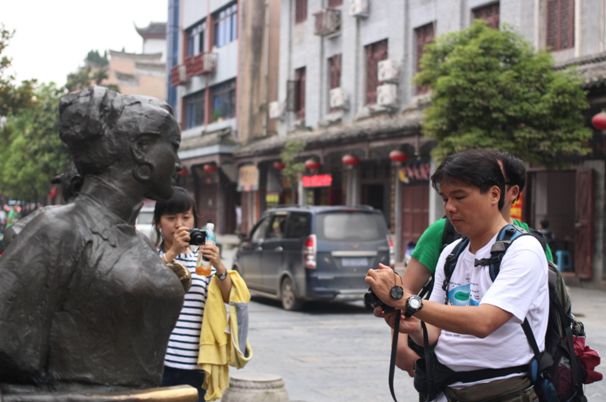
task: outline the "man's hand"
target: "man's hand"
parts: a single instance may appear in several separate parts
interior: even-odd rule
[[[405,309],[406,299],[410,296],[405,290],[403,299],[396,300],[391,297],[390,292],[393,286],[402,286],[402,280],[391,268],[383,264],[379,264],[380,269],[376,270],[372,269],[369,270],[365,278],[365,282],[370,286],[377,297],[387,305],[400,309]]]

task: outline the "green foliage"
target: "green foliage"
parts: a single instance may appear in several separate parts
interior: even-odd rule
[[[7,75],[6,71],[11,65],[12,60],[6,56],[2,56],[2,53],[15,33],[4,29],[3,23],[0,27],[0,116],[7,116],[16,113],[20,110],[29,106],[32,101],[33,92],[36,81],[34,80],[21,82],[21,84],[16,83],[16,79],[14,75]]]
[[[284,145],[284,147],[280,155],[281,160],[285,167],[281,172],[282,176],[288,179],[291,184],[291,188],[295,191],[295,184],[299,180],[299,176],[305,171],[305,167],[304,163],[296,162],[296,156],[304,150],[306,146],[305,142],[301,140],[289,140]]]
[[[3,145],[0,149],[0,192],[9,195],[13,198],[28,200],[39,200],[47,195],[51,187],[50,181],[56,175],[64,171],[69,161],[69,155],[66,147],[60,140],[59,136],[58,103],[63,91],[52,84],[37,86],[33,104],[28,108],[15,115],[9,117],[5,125],[0,132],[0,139]]]
[[[585,126],[581,110],[588,107],[585,93],[581,88],[581,78],[570,70],[564,71],[555,71],[553,57],[545,51],[536,52],[531,45],[510,27],[504,25],[498,30],[487,27],[483,20],[476,20],[468,29],[440,36],[433,44],[427,45],[421,61],[422,70],[413,78],[416,84],[432,88],[431,105],[426,109],[422,126],[424,135],[436,140],[438,144],[431,154],[439,161],[449,154],[472,148],[494,149],[508,151],[530,163],[554,167],[563,165],[562,155],[586,155],[589,151],[586,142],[592,137],[592,131]]]
[[[105,51],[103,56],[99,55],[101,54],[96,50],[90,50],[87,55],[86,60],[99,66],[108,66],[109,62]]]

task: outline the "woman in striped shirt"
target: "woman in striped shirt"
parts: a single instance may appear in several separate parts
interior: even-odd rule
[[[228,303],[231,286],[231,282],[226,269],[220,258],[219,249],[214,245],[202,245],[199,250],[192,250],[189,246],[190,236],[188,230],[197,226],[197,219],[194,199],[186,190],[180,187],[175,187],[174,195],[168,202],[156,202],[153,221],[159,239],[157,244],[158,252],[163,261],[168,264],[173,261],[183,264],[190,271],[192,278],[192,285],[190,289],[185,295],[184,304],[175,327],[170,337],[164,363],[164,372],[161,386],[190,385],[198,390],[199,402],[204,400],[205,391],[202,387],[204,380],[204,373],[197,364],[199,351],[200,335],[208,287],[213,274],[217,276],[224,301]],[[212,264],[211,276],[207,277],[196,275],[195,268],[201,252]]]

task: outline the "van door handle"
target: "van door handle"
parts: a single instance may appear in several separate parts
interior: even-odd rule
[[[283,251],[283,247],[279,246],[275,248],[274,251],[277,252],[281,252]]]

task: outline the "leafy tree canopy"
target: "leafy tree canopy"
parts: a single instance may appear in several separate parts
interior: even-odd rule
[[[69,161],[67,147],[60,141],[58,107],[59,100],[64,91],[51,84],[36,87],[34,102],[27,108],[21,110],[18,114],[8,117],[6,123],[0,132],[0,140],[3,145],[0,149],[0,192],[15,198],[26,200],[39,201],[47,195],[51,187],[51,179],[56,175],[64,171]]]
[[[12,59],[2,54],[4,50],[8,45],[10,40],[14,36],[14,31],[9,31],[5,29],[3,24],[0,24],[0,116],[7,116],[18,112],[20,109],[28,107],[32,101],[33,92],[36,81],[32,80],[24,81],[18,84],[14,75],[7,74],[6,70],[10,68]]]
[[[426,109],[422,126],[424,135],[435,139],[438,144],[432,153],[437,160],[441,160],[449,154],[472,148],[495,149],[508,151],[528,162],[552,167],[563,166],[562,155],[585,155],[590,151],[586,144],[593,132],[585,126],[581,110],[587,108],[586,94],[581,88],[581,77],[571,71],[555,71],[553,57],[546,51],[537,51],[515,31],[506,25],[497,30],[487,27],[484,21],[476,19],[468,29],[439,36],[433,44],[428,44],[421,59],[421,71],[413,78],[416,84],[432,88],[431,105]]]
[[[101,56],[99,52],[96,50],[90,50],[87,55],[86,60],[92,63],[96,64],[100,66],[107,66],[109,63],[107,56],[107,52],[104,52],[103,56]]]

